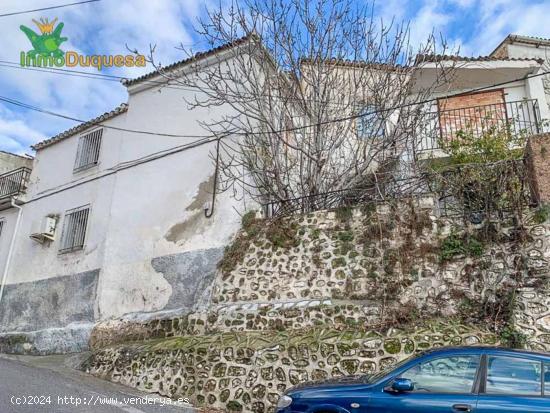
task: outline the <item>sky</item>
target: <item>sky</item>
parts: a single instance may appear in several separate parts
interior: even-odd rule
[[[196,51],[204,50],[206,45],[194,29],[198,18],[204,17],[206,9],[217,0],[102,0],[97,2],[46,11],[0,17],[0,38],[4,39],[0,59],[0,96],[18,100],[24,103],[79,119],[87,120],[112,109],[127,100],[126,89],[121,83],[38,72],[4,66],[2,62],[18,62],[20,52],[32,49],[30,42],[19,28],[22,24],[38,32],[31,19],[55,18],[64,23],[63,34],[69,40],[62,45],[62,50],[74,50],[83,54],[128,54],[128,48],[147,52],[151,43],[156,45],[155,58],[164,65],[187,57],[177,46],[182,44]],[[420,43],[433,30],[444,37],[451,44],[460,48],[460,54],[467,56],[487,55],[510,33],[550,38],[550,26],[547,19],[550,14],[550,0],[377,0],[375,13],[386,21],[394,17],[399,21],[410,21],[412,43]],[[21,154],[33,154],[30,145],[57,134],[73,126],[77,123],[15,106],[0,101],[0,150]],[[75,2],[75,0],[0,0],[0,14],[4,14]],[[134,77],[153,69],[149,68],[112,68],[101,72],[126,77]],[[74,68],[93,72],[97,69]]]

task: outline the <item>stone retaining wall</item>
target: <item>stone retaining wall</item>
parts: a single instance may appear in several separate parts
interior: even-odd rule
[[[228,249],[213,284],[211,303],[204,311],[160,314],[102,322],[95,327],[90,342],[95,351],[83,368],[93,374],[145,390],[175,397],[189,397],[193,402],[240,411],[269,412],[282,390],[302,381],[342,375],[374,372],[422,349],[444,345],[497,344],[503,337],[484,330],[483,318],[463,326],[464,313],[475,319],[480,310],[477,303],[493,305],[500,300],[509,300],[513,315],[510,334],[524,334],[529,348],[550,350],[549,236],[547,218],[540,210],[529,211],[525,226],[518,226],[510,216],[486,226],[482,239],[475,225],[461,226],[456,221],[438,216],[434,203],[427,199],[418,199],[396,205],[383,204],[342,211],[323,211],[275,223],[261,221],[248,217],[246,226],[234,242],[237,247]],[[398,317],[407,316],[408,330],[393,330],[386,317],[394,310]],[[501,286],[511,286],[512,295],[501,297],[495,293]],[[425,322],[444,317],[452,322]]]
[[[224,408],[234,411],[255,412],[272,411],[280,394],[287,388],[305,381],[359,374],[371,374],[387,367],[421,350],[444,345],[454,345],[497,344],[497,339],[493,334],[459,324],[435,322],[407,331],[396,330],[384,335],[373,331],[353,329],[335,330],[326,326],[305,330],[274,331],[212,334],[204,336],[189,336],[109,347],[96,352],[82,367],[88,373],[143,390],[174,398],[187,397],[196,405]]]

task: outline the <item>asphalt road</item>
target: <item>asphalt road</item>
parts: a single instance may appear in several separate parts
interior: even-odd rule
[[[92,377],[69,367],[70,361],[65,357],[56,356],[46,357],[14,357],[7,358],[3,355],[0,359],[0,413],[41,412],[67,413],[78,412],[119,413],[123,412],[134,413],[164,412],[169,413],[187,413],[196,412],[194,408],[187,407],[181,403],[177,405],[167,405],[168,399],[153,395],[142,393],[130,388],[105,381]]]

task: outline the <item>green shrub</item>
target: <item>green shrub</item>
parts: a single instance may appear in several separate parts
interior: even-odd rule
[[[347,206],[343,206],[335,210],[335,214],[337,219],[342,222],[346,222],[350,220],[351,219],[353,214],[353,210],[351,207]]]
[[[508,324],[501,330],[499,336],[501,344],[507,347],[519,349],[525,348],[527,343],[527,336],[521,332],[517,330],[513,325]]]
[[[448,237],[443,240],[440,246],[440,257],[441,261],[447,261],[455,257],[455,256],[464,255],[475,257],[479,257],[483,254],[484,248],[483,243],[476,238],[468,235],[465,235],[461,237],[455,233],[451,233]]]
[[[538,224],[541,224],[546,223],[550,215],[550,205],[542,205],[538,207],[533,216],[533,221]]]
[[[352,231],[347,230],[349,231],[342,231],[338,233],[338,239],[343,242],[349,242],[353,241],[354,237]]]

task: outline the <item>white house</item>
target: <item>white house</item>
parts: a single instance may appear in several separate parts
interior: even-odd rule
[[[543,82],[544,60],[537,57],[480,57],[472,58],[456,56],[419,56],[419,63],[423,68],[417,81],[421,86],[424,82],[431,83],[437,75],[440,65],[454,65],[453,78],[432,96],[437,99],[431,103],[431,111],[434,115],[431,127],[418,133],[416,147],[417,155],[421,157],[445,156],[440,147],[441,141],[453,139],[460,129],[471,129],[480,134],[488,125],[509,125],[514,133],[536,134],[542,131],[542,120],[550,118],[550,112],[545,95]]]
[[[107,113],[35,145],[36,158],[25,195],[20,224],[14,239],[13,252],[7,270],[3,295],[0,304],[0,332],[49,330],[38,337],[50,337],[51,329],[62,329],[85,342],[94,321],[133,312],[147,312],[179,308],[188,310],[198,304],[212,277],[225,245],[240,225],[240,212],[245,204],[226,193],[215,198],[215,213],[210,217],[213,199],[214,166],[209,154],[216,148],[215,142],[195,137],[206,135],[198,121],[217,116],[228,109],[223,107],[188,110],[183,97],[191,98],[197,91],[178,88],[159,88],[163,76],[155,72],[126,83],[129,102]],[[200,55],[205,64],[214,53],[218,63],[223,60],[223,53],[239,43],[221,47]],[[1,239],[0,269],[6,268],[6,253],[11,237],[7,232]],[[18,212],[12,208],[1,212],[0,216],[11,230]],[[188,59],[172,65],[170,69],[183,70],[197,59]],[[143,133],[152,130],[163,135]]]
[[[214,198],[215,167],[210,156],[217,145],[198,123],[225,115],[230,109],[222,105],[189,110],[184,100],[200,92],[191,88],[161,87],[165,80],[161,73],[153,72],[127,83],[128,102],[107,113],[35,145],[36,155],[31,173],[21,178],[24,185],[4,196],[5,207],[0,209],[0,219],[5,229],[0,235],[0,268],[5,275],[0,306],[0,336],[23,332],[34,337],[40,349],[69,351],[85,347],[90,330],[96,321],[129,313],[167,311],[189,311],[206,303],[209,288],[224,247],[240,226],[240,214],[249,207],[240,194],[224,193]],[[535,127],[537,120],[533,116],[550,119],[541,77],[530,77],[542,71],[542,62],[536,58],[464,58],[436,56],[422,59],[423,68],[418,82],[428,82],[435,74],[430,58],[442,61],[460,60],[456,78],[435,96],[439,134],[449,120],[443,113],[456,110],[468,114],[472,107],[489,106],[496,108],[491,113],[518,113],[523,127]],[[246,38],[168,66],[165,70],[179,72],[192,69],[196,65],[223,64]],[[420,131],[418,143],[434,154],[437,140],[431,133]],[[444,96],[461,92],[461,96],[449,99]]]
[[[497,58],[535,58],[545,60],[544,69],[545,72],[550,71],[550,39],[541,38],[514,34],[510,34],[491,52],[490,56]],[[548,104],[550,106],[550,75],[544,76],[546,93]]]

